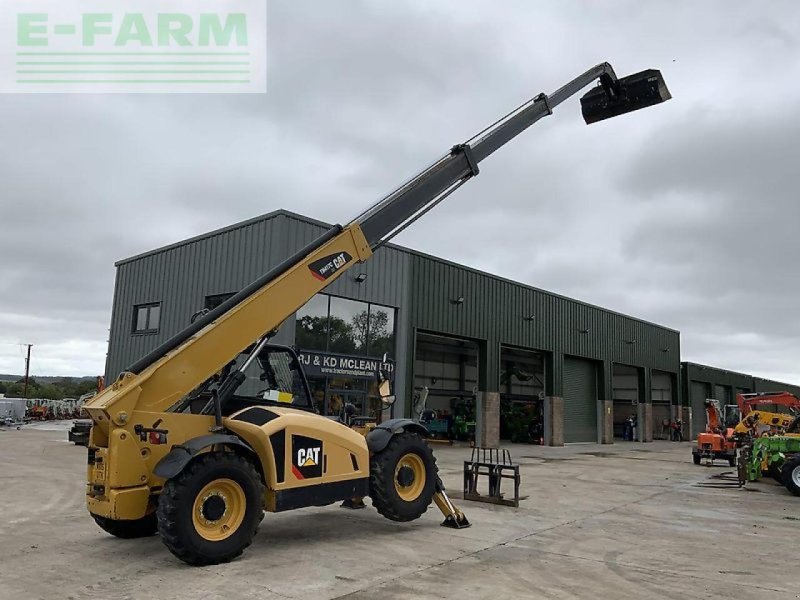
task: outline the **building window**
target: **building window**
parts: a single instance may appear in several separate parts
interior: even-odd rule
[[[295,342],[298,347],[309,350],[327,350],[328,315],[329,307],[329,297],[318,293],[296,313],[296,327]]]
[[[370,305],[369,314],[369,324],[367,340],[368,351],[371,356],[381,356],[385,353],[390,356],[394,356],[395,336],[395,313],[394,309],[389,308],[377,305]]]
[[[305,305],[297,311],[295,341],[298,347],[307,350],[327,351],[340,354],[349,354],[379,357],[386,353],[390,357],[394,356],[395,334],[395,308],[321,294],[317,294]]]
[[[295,344],[303,351],[329,352],[336,355],[350,355],[375,358],[381,358],[385,352],[390,360],[395,354],[395,308],[321,294],[317,294],[296,313]],[[314,405],[322,414],[337,415],[346,402],[355,405],[358,414],[374,415],[378,413],[381,405],[376,382],[356,376],[311,376],[309,380]]]
[[[213,310],[219,306],[224,302],[230,298],[235,295],[235,291],[230,293],[227,293],[211,295],[205,297],[204,309]]]
[[[134,306],[134,312],[133,333],[141,334],[148,333],[155,333],[158,331],[160,318],[160,303],[150,303]]]
[[[369,307],[367,303],[336,297],[331,297],[328,325],[328,347],[331,352],[346,354],[367,354],[367,336],[369,313]]]

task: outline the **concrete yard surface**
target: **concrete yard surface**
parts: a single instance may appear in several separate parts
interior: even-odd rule
[[[86,449],[68,444],[65,431],[26,429],[0,431],[3,465],[0,500],[5,516],[0,525],[0,598],[17,599],[256,599],[394,599],[607,598],[612,599],[799,598],[800,574],[796,568],[800,530],[800,501],[770,479],[739,489],[713,489],[695,485],[731,468],[693,466],[689,443],[619,443],[611,446],[571,445],[560,449],[511,444],[510,451],[521,464],[523,500],[519,509],[460,501],[462,462],[469,454],[469,448],[436,445],[435,452],[445,484],[474,526],[456,531],[440,527],[441,516],[434,507],[413,523],[392,523],[372,510],[348,511],[335,506],[266,515],[252,546],[233,563],[203,568],[190,568],[171,555],[157,537],[121,541],[98,529],[83,507]]]

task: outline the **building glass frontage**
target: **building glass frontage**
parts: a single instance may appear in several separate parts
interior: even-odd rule
[[[380,410],[380,400],[377,390],[376,369],[381,368],[392,378],[395,353],[395,308],[324,294],[317,294],[296,313],[295,330],[295,341],[307,370],[314,403],[322,414],[337,415],[345,403],[352,403],[360,414],[371,416]],[[382,361],[384,353],[388,359],[385,365]]]

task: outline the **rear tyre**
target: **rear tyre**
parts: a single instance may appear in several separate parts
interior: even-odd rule
[[[155,512],[139,519],[133,520],[116,520],[92,514],[93,519],[101,529],[114,536],[123,539],[132,539],[151,536],[155,534],[157,530],[157,521]]]
[[[796,456],[786,461],[781,468],[782,481],[786,488],[796,496],[800,496],[800,456]]]
[[[778,484],[784,485],[783,476],[782,472],[780,467],[776,465],[770,465],[767,470],[766,474],[775,480]]]
[[[695,465],[699,465],[701,462],[701,457],[699,454],[693,453],[693,462]]]
[[[381,515],[391,520],[403,522],[417,519],[426,511],[434,496],[437,470],[432,451],[424,439],[417,434],[409,432],[404,432],[394,436],[384,450],[372,456],[370,462],[370,495],[373,505]]]
[[[241,456],[228,452],[215,452],[205,454],[193,461],[179,474],[167,482],[160,495],[157,513],[159,532],[165,545],[177,557],[188,564],[198,566],[225,563],[237,557],[250,545],[263,516],[263,504],[264,486],[253,464]]]

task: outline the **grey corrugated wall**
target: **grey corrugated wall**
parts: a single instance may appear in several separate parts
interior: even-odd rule
[[[614,362],[677,373],[680,349],[678,332],[454,264],[390,245],[379,250],[366,264],[355,266],[324,292],[397,308],[397,372],[406,376],[397,378],[398,415],[403,414],[407,386],[412,374],[413,341],[416,330],[425,330],[480,340],[484,361],[482,378],[487,390],[497,389],[500,344],[548,351],[548,393],[560,394],[564,355],[573,355],[598,360],[602,383],[601,397],[611,397],[611,367]],[[326,230],[329,225],[285,211],[277,212],[119,262],[118,267],[106,373],[109,382],[128,365],[188,324],[191,314],[203,306],[206,295],[235,292]],[[133,305],[161,301],[162,318],[158,335],[131,335]],[[294,319],[282,326],[277,342],[294,342]],[[360,272],[367,274],[366,282],[359,284],[353,278]],[[449,301],[462,295],[466,298],[462,305],[454,305]],[[531,322],[523,319],[532,313],[535,317]]]
[[[106,371],[106,381],[112,381],[127,366],[188,325],[192,314],[203,307],[205,296],[224,293],[235,292],[269,268],[277,264],[284,255],[275,218],[267,218],[260,221],[250,222],[177,245],[172,246],[117,263],[117,276]],[[132,334],[133,306],[150,302],[162,302],[159,332],[155,334]]]
[[[191,315],[204,306],[205,296],[236,292],[328,229],[328,225],[282,211],[274,213],[116,263],[117,274],[105,378],[110,382],[126,367],[189,324]],[[386,246],[379,250],[374,257],[362,265],[357,265],[326,289],[327,293],[395,307],[408,306],[409,252]],[[162,311],[158,334],[132,335],[133,306],[151,302],[162,302]],[[408,329],[405,311],[400,309],[397,315],[397,333],[398,373],[405,373],[408,347],[404,334]],[[294,343],[294,320],[290,319],[282,327],[275,341],[279,343]],[[399,399],[404,397],[404,381],[400,377],[395,388]],[[367,274],[366,282],[359,284],[354,281],[354,276],[362,272]],[[405,410],[400,399],[396,411]]]
[[[482,341],[485,358],[485,372],[481,387],[491,392],[498,389],[499,365],[499,349],[501,344],[548,351],[552,355],[547,393],[561,395],[563,356],[570,355],[602,361],[601,398],[611,398],[611,366],[614,362],[677,374],[679,370],[680,343],[679,332],[634,318],[614,313],[604,309],[423,255],[413,254],[412,259],[412,273],[411,324],[414,329],[438,332]],[[464,304],[453,304],[452,300],[464,296]],[[533,320],[524,319],[533,314]]]
[[[724,398],[716,398],[716,390],[721,387],[730,390],[730,399],[735,399],[737,388],[753,392],[787,391],[800,397],[800,386],[754,376],[744,373],[730,371],[706,365],[689,362],[682,362],[681,367],[684,402],[689,405],[691,381],[701,382],[709,384],[711,392],[718,401]]]
[[[785,383],[773,380],[765,379],[757,377],[753,377],[753,391],[760,392],[787,391],[800,398],[800,386]]]

